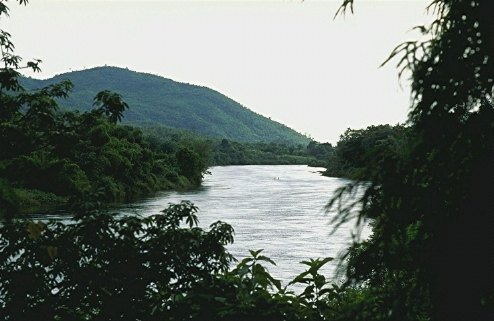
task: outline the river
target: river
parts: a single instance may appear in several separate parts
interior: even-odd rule
[[[351,230],[354,224],[346,224],[331,234],[333,227],[329,224],[333,216],[325,213],[324,208],[336,189],[348,183],[347,180],[321,176],[319,172],[323,168],[313,168],[301,165],[289,166],[220,166],[210,168],[211,175],[206,175],[202,187],[197,190],[180,192],[174,191],[161,192],[151,198],[122,206],[117,210],[123,214],[138,213],[144,216],[158,213],[170,203],[177,203],[183,200],[191,200],[199,209],[198,215],[201,227],[206,228],[213,222],[221,219],[235,228],[235,242],[227,248],[238,259],[248,256],[248,250],[264,249],[263,254],[274,260],[278,266],[267,267],[272,275],[286,282],[305,270],[304,266],[297,263],[303,260],[328,256],[335,257],[351,243]],[[323,270],[329,279],[333,276],[337,265],[336,259]]]

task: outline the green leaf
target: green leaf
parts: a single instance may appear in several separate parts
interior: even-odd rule
[[[317,288],[319,289],[323,287],[326,283],[326,278],[322,275],[319,274],[314,277],[314,283],[316,287]]]
[[[223,297],[214,297],[214,300],[222,303],[226,303],[227,301],[227,299]]]
[[[271,264],[276,266],[276,264],[273,260],[268,257],[264,256],[261,256],[257,257],[257,260],[260,261],[265,261],[271,263]]]
[[[250,253],[252,257],[257,258],[257,257],[263,250],[264,249],[260,249],[256,251],[252,250],[249,250]]]

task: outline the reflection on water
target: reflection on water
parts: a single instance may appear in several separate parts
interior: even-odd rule
[[[317,172],[324,169],[304,166],[223,166],[210,168],[211,175],[206,176],[202,188],[198,190],[182,192],[162,192],[151,198],[121,207],[119,211],[124,214],[135,213],[145,216],[158,213],[170,203],[177,203],[183,200],[189,200],[199,207],[200,226],[206,228],[215,221],[222,220],[232,225],[235,230],[235,243],[228,247],[232,254],[239,260],[248,255],[248,250],[264,249],[263,254],[271,258],[277,263],[277,267],[270,267],[269,271],[275,276],[285,281],[290,280],[306,268],[297,262],[311,258],[331,256],[335,257],[351,243],[350,225],[343,226],[330,236],[332,228],[329,224],[332,217],[324,212],[324,208],[335,190],[348,182],[347,180],[322,176]],[[328,263],[325,273],[332,277],[337,261]]]

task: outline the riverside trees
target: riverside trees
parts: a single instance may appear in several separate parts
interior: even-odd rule
[[[434,0],[428,8],[436,17],[430,26],[418,26],[426,40],[406,42],[396,47],[388,60],[398,57],[399,72],[411,74],[413,103],[409,118],[410,136],[404,153],[384,155],[377,167],[365,169],[370,184],[360,202],[359,218],[372,221],[374,233],[370,240],[355,245],[349,253],[348,282],[354,284],[366,284],[370,294],[355,310],[352,320],[368,315],[367,320],[492,320],[494,313],[494,246],[492,228],[494,221],[493,209],[494,115],[492,88],[494,81],[494,29],[490,15],[493,11],[493,2],[484,0]],[[343,10],[353,5],[353,0],[346,0],[342,6]],[[342,210],[340,218],[344,220],[350,211]]]
[[[414,100],[407,143],[401,153],[382,154],[373,168],[364,168],[367,188],[359,203],[359,218],[372,222],[374,233],[370,239],[353,246],[348,253],[347,287],[331,286],[317,271],[328,259],[305,262],[309,269],[293,281],[307,285],[300,295],[291,294],[267,273],[261,262],[271,262],[256,250],[233,271],[226,271],[227,256],[223,246],[231,241],[231,228],[219,222],[207,232],[195,227],[194,208],[189,204],[172,207],[159,216],[148,219],[130,218],[115,219],[107,215],[80,217],[78,222],[66,226],[60,223],[11,222],[2,226],[0,244],[0,311],[7,320],[24,320],[28,317],[51,319],[63,317],[76,320],[166,319],[195,320],[493,320],[494,304],[492,216],[494,187],[494,114],[492,102],[494,30],[490,24],[491,1],[435,0],[431,3],[437,18],[431,25],[419,28],[429,37],[423,42],[408,42],[397,47],[392,56],[402,56],[399,66],[411,72]],[[6,95],[2,97],[2,108],[14,119],[25,117],[11,108],[17,102]],[[2,76],[5,86],[15,86],[15,70],[6,68]],[[112,141],[103,127],[91,133],[96,142]],[[353,212],[343,207],[339,219],[344,220]],[[2,121],[3,133],[17,129]],[[90,278],[82,277],[78,271],[90,271]],[[343,191],[351,191],[362,183],[357,182]],[[41,141],[48,137],[42,132],[36,137]],[[180,228],[180,220],[190,227]]]
[[[126,200],[159,189],[199,184],[207,167],[206,160],[196,159],[189,164],[183,164],[193,160],[177,158],[177,150],[170,153],[152,149],[140,130],[134,127],[119,125],[125,110],[129,108],[120,95],[104,90],[97,94],[94,100],[95,109],[83,113],[60,111],[56,98],[66,98],[73,86],[69,80],[35,90],[26,91],[21,85],[19,71],[26,68],[39,72],[39,59],[22,64],[22,58],[14,54],[14,45],[8,32],[0,31],[1,60],[4,66],[0,70],[0,201],[0,216],[12,216],[18,207],[28,207],[37,203],[36,195],[51,199],[53,194],[68,200],[72,204],[97,206],[102,203]],[[5,16],[9,13],[5,2],[1,1],[0,16]],[[27,5],[27,0],[18,2]],[[182,171],[185,166],[189,171]]]

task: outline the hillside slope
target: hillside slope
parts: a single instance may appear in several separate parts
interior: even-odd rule
[[[120,93],[131,108],[124,115],[124,122],[141,126],[159,124],[176,128],[191,130],[205,135],[244,142],[274,142],[307,145],[310,139],[285,126],[260,115],[244,107],[238,103],[216,91],[208,88],[178,82],[158,76],[115,67],[99,67],[90,69],[62,74],[46,80],[41,80],[30,78],[24,78],[22,83],[26,88],[35,89],[69,78],[75,86],[68,99],[60,101],[61,105],[70,109],[87,110],[92,107],[92,100],[99,91],[106,89]]]

